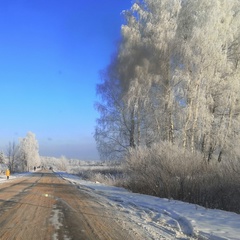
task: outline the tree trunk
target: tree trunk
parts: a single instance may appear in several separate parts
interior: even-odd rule
[[[135,125],[134,114],[134,110],[132,110],[131,113],[131,117],[130,122],[131,120],[130,125],[131,123],[130,128],[130,137],[129,141],[130,140],[129,144],[131,148],[135,148],[136,147],[135,142]]]

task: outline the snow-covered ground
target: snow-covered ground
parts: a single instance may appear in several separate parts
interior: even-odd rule
[[[66,173],[60,172],[59,175],[70,182],[79,185],[80,188],[86,190],[90,194],[98,198],[101,198],[101,202],[106,205],[114,206],[117,210],[127,215],[129,221],[137,224],[135,225],[149,232],[150,239],[163,239],[158,237],[160,234],[168,239],[211,239],[215,240],[232,239],[240,239],[240,215],[235,213],[225,211],[209,209],[196,205],[173,200],[163,199],[146,195],[133,193],[121,188],[103,185],[101,184],[84,181],[77,177]]]
[[[21,177],[25,176],[29,174],[31,174],[31,172],[26,172],[24,173],[15,173],[10,175],[10,180]],[[8,181],[6,178],[5,174],[3,173],[1,174],[0,175],[0,183],[7,181]]]
[[[203,207],[196,205],[173,200],[164,199],[130,192],[124,189],[91,182],[85,181],[73,175],[62,172],[56,172],[57,174],[71,183],[77,185],[80,189],[85,191],[96,198],[106,207],[110,206],[116,209],[116,214],[119,219],[124,215],[128,223],[135,227],[134,231],[144,231],[148,233],[150,239],[210,239],[214,240],[233,239],[240,239],[240,215],[238,214],[219,210],[207,209]],[[11,178],[21,177],[23,174],[11,175]],[[0,176],[0,182],[6,181],[5,176]]]

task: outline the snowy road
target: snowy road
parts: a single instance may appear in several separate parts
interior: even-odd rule
[[[145,228],[141,226],[129,219],[129,214],[116,206],[105,203],[103,198],[94,197],[89,191],[79,185],[73,184],[53,173],[49,172],[37,172],[22,177],[6,181],[0,185],[0,240],[7,240],[20,239],[29,240],[36,239],[41,240],[76,239],[112,239],[176,239],[178,233],[181,239],[186,239],[183,234],[177,232],[172,229],[162,228],[157,228],[154,235]]]
[[[139,234],[124,228],[115,216],[110,207],[107,209],[91,197],[84,192],[79,191],[77,187],[57,176],[53,173],[47,172],[43,173],[39,172],[23,177],[8,181],[0,185],[0,239],[5,240],[22,239],[26,240],[39,239],[47,240],[54,239],[132,239],[145,237]]]

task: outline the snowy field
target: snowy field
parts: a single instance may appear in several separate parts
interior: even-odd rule
[[[71,183],[77,185],[80,189],[85,191],[96,198],[106,207],[110,206],[116,209],[116,216],[120,219],[124,217],[123,222],[127,220],[131,225],[136,227],[132,231],[146,231],[149,235],[149,239],[210,239],[214,240],[233,239],[240,239],[240,215],[235,213],[218,210],[207,209],[203,207],[196,205],[173,200],[163,199],[145,195],[132,193],[124,189],[85,181],[73,175],[62,172],[55,172],[60,176]],[[19,174],[17,175],[11,175],[11,179],[19,177],[27,174]],[[0,182],[7,181],[5,176],[0,176]]]

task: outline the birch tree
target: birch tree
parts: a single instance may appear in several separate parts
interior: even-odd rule
[[[154,143],[164,141],[181,143],[182,147],[188,149],[193,153],[197,151],[202,153],[205,160],[210,161],[213,157],[219,161],[230,153],[234,155],[240,137],[240,121],[239,117],[240,105],[239,97],[240,89],[239,79],[240,37],[240,2],[236,0],[140,0],[134,2],[130,10],[124,11],[125,23],[122,27],[122,39],[111,71],[107,70],[103,83],[98,86],[98,93],[104,98],[105,104],[97,106],[101,114],[95,136],[99,145],[104,145],[103,149],[116,149],[123,152],[130,148],[142,145],[150,146]]]
[[[18,158],[18,152],[19,146],[13,141],[14,142],[9,142],[9,143],[6,149],[6,156],[8,160],[8,162],[7,163],[9,168],[11,172],[14,172],[17,164]]]
[[[0,164],[4,164],[6,161],[6,160],[5,156],[3,152],[0,152]]]
[[[185,116],[185,123],[183,127],[183,146],[189,148],[193,151],[200,150],[204,153],[207,159],[210,160],[214,152],[218,155],[219,161],[223,152],[223,148],[227,149],[227,142],[230,143],[229,138],[235,136],[234,132],[239,132],[238,110],[239,80],[239,69],[238,65],[239,53],[239,16],[239,2],[234,0],[228,1],[223,0],[207,1],[189,1],[184,2],[179,20],[178,35],[179,50],[183,60],[180,71],[182,75],[181,78],[185,81],[184,90],[186,99]],[[233,116],[236,121],[233,127]]]
[[[100,114],[100,116],[97,120],[97,125],[95,131],[95,138],[100,155],[101,159],[117,159],[122,157],[124,153],[127,149],[130,144],[130,127],[128,124],[127,111],[125,106],[122,100],[122,89],[119,83],[116,70],[115,69],[115,61],[101,74],[102,83],[97,85],[97,92],[101,97],[101,102],[96,103],[96,107]]]
[[[39,150],[38,142],[35,137],[35,134],[31,132],[28,132],[25,138],[21,138],[20,140],[19,147],[19,156],[20,164],[22,171],[27,171],[31,170],[35,165],[35,167],[40,165],[40,161]]]
[[[149,1],[138,1],[134,3],[130,11],[125,12],[127,23],[122,26],[122,33],[123,39],[119,53],[119,62],[120,80],[127,92],[125,96],[127,105],[134,107],[135,119],[138,119],[138,125],[142,127],[136,132],[145,132],[137,135],[137,137],[151,135],[149,132],[155,133],[152,138],[166,140],[173,142],[174,136],[174,132],[173,113],[175,105],[175,99],[173,95],[175,82],[172,73],[173,63],[173,59],[175,52],[174,37],[177,25],[177,17],[181,7],[180,2],[176,0],[168,1]],[[151,115],[152,122],[145,122],[147,115]],[[144,142],[152,142],[146,138]],[[155,93],[154,100],[151,93]],[[147,133],[144,131],[147,129]]]

